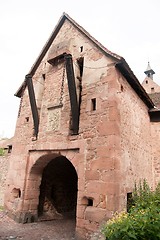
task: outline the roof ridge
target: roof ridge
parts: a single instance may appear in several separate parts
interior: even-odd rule
[[[66,13],[64,11],[63,13],[55,27],[47,41],[41,51],[39,55],[28,74],[33,76],[38,67],[49,48],[52,43],[57,35],[63,24],[66,19],[71,22],[74,27],[75,27],[91,41],[102,51],[104,52],[104,54],[116,60],[116,66],[126,78],[129,83],[132,87],[143,100],[147,105],[149,108],[153,107],[153,103],[138,80],[129,66],[125,59],[117,54],[112,52],[105,47],[93,37],[81,26]],[[21,97],[21,95],[26,86],[26,82],[24,79],[24,81],[18,90],[15,95],[19,97]]]
[[[84,34],[97,46],[102,50],[109,56],[112,57],[117,60],[122,60],[122,57],[115,53],[109,50],[105,47],[92,36],[81,26],[74,20],[65,12],[63,12],[63,13],[59,19],[53,30],[48,39],[44,45],[38,56],[32,66],[28,74],[33,76],[35,72],[38,67],[44,56],[48,50],[54,39],[58,33],[65,20],[67,19],[77,28]],[[25,79],[17,91],[14,95],[20,97],[23,89],[26,87],[26,82]]]
[[[72,24],[73,24],[80,30],[89,38],[97,45],[107,53],[111,56],[117,59],[117,60],[121,60],[122,58],[121,56],[111,51],[102,44],[87,31],[73,19],[66,13],[63,14],[67,17],[68,20],[72,22]]]

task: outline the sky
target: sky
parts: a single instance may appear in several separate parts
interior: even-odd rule
[[[144,71],[146,70],[148,61],[155,72],[154,79],[156,83],[160,84],[160,32],[159,28],[160,20],[160,0],[98,0],[100,1],[83,0],[79,1],[75,0],[61,0],[57,1],[53,0],[0,0],[0,67],[1,71],[0,78],[0,138],[8,137],[9,138],[14,135],[20,99],[14,96],[15,93],[23,81],[25,76],[29,71],[39,54],[61,16],[65,12],[107,48],[125,58],[130,67],[141,83],[145,77]]]

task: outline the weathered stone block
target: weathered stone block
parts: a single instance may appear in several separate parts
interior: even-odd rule
[[[87,207],[85,211],[85,219],[93,222],[100,222],[106,217],[106,213],[107,213],[106,209],[102,209],[97,207]]]

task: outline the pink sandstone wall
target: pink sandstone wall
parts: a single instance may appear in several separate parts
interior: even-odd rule
[[[114,61],[103,55],[95,46],[67,21],[65,22],[50,48],[33,77],[33,83],[35,88],[37,103],[39,110],[40,122],[38,138],[36,141],[33,135],[33,125],[27,87],[25,90],[19,118],[17,119],[17,123],[12,153],[12,158],[9,172],[8,185],[5,200],[5,205],[10,212],[19,220],[24,212],[31,212],[36,215],[37,211],[39,192],[39,187],[41,182],[43,170],[50,160],[57,156],[65,156],[73,165],[77,172],[78,178],[77,219],[77,231],[82,235],[87,231],[96,231],[103,219],[111,218],[113,211],[120,210],[126,205],[126,193],[133,190],[134,181],[144,177],[152,182],[152,173],[150,136],[150,124],[146,106],[141,101],[127,83],[117,72],[114,66]],[[73,59],[76,83],[78,90],[79,80],[78,81],[79,73],[76,60],[80,57],[84,57],[84,65],[82,81],[82,101],[81,106],[79,135],[75,136],[70,136],[70,107],[68,90],[66,76],[64,84],[63,108],[54,108],[59,102],[63,68],[62,64],[53,67],[47,61],[48,57],[56,51],[60,52],[56,45],[60,42],[65,42],[61,45],[67,46],[67,51],[71,52]],[[96,110],[92,109],[92,99],[96,99]],[[92,206],[88,206],[88,199],[92,200]]]
[[[142,83],[142,85],[148,94],[158,92],[160,92],[160,87],[156,82],[155,84],[154,80],[148,77],[146,77]]]
[[[153,185],[154,189],[160,181],[160,157],[159,159],[160,153],[160,143],[159,139],[160,133],[160,123],[158,122],[151,122],[151,134],[152,152],[152,157],[153,161],[152,163],[153,167],[154,179],[154,187]],[[156,83],[153,80],[153,79],[146,77],[142,83],[142,85],[148,94],[159,93],[160,91],[160,86]],[[157,97],[156,104],[155,102],[157,108],[158,106],[158,99]],[[157,111],[157,117],[159,113]]]
[[[3,206],[4,204],[4,195],[6,187],[6,180],[8,172],[9,164],[10,154],[6,154],[5,156],[0,156],[0,206]]]
[[[115,74],[114,65],[112,60],[107,58],[99,51],[83,36],[67,22],[65,22],[55,40],[49,51],[52,53],[52,48],[64,40],[70,42],[70,35],[72,37],[70,49],[75,64],[77,58],[84,57],[84,64],[82,100],[80,119],[80,128],[78,136],[70,136],[70,132],[69,128],[70,122],[70,112],[69,97],[66,76],[65,81],[63,101],[63,108],[53,109],[55,105],[59,104],[60,90],[62,78],[62,71],[63,67],[60,63],[56,68],[47,63],[48,53],[44,58],[33,78],[34,86],[36,90],[36,96],[39,109],[40,119],[40,124],[38,140],[34,141],[33,134],[33,124],[27,88],[24,93],[19,119],[18,117],[13,147],[12,158],[8,182],[9,186],[7,190],[5,201],[6,206],[17,218],[21,218],[21,213],[29,211],[36,215],[39,195],[39,186],[41,182],[42,174],[43,169],[53,156],[63,155],[69,159],[77,171],[78,177],[77,221],[77,230],[80,232],[85,230],[90,231],[95,231],[102,219],[111,217],[111,213],[116,210],[119,192],[119,181],[116,172],[119,167],[119,161],[115,158],[116,144],[115,138],[119,133],[119,126],[115,107],[117,106],[114,101],[114,86]],[[96,110],[92,111],[92,99],[96,97]],[[78,68],[74,63],[75,77],[79,74]],[[93,206],[87,206],[88,199],[93,199]],[[47,160],[41,162],[42,156]],[[79,51],[83,45],[83,52]],[[78,81],[76,77],[77,86]]]
[[[145,105],[129,85],[124,78],[119,75],[119,91],[117,92],[117,96],[119,100],[120,127],[120,133],[121,155],[121,191],[121,208],[126,207],[126,203],[127,193],[132,192],[135,182],[138,183],[140,179],[146,179],[152,188],[154,184],[153,177],[153,168],[152,163],[153,159],[152,152],[151,129],[150,118],[149,119],[148,109]]]
[[[160,181],[160,123],[158,122],[152,122],[151,125],[152,142],[152,148],[153,160],[154,176],[154,187],[158,186],[157,185]]]

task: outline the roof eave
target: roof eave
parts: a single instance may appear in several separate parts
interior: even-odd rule
[[[94,43],[96,47],[97,47],[106,55],[112,58],[117,61],[122,59],[123,58],[119,55],[109,50],[105,47],[98,41],[92,36],[81,26],[71,18],[68,14],[64,13],[65,17],[83,34],[90,40]]]
[[[38,57],[27,75],[29,75],[33,76],[35,72],[40,64],[45,55],[52,43],[54,39],[59,31],[65,20],[67,18],[65,14],[63,14],[59,20],[53,31],[50,36],[48,40],[45,44]],[[21,92],[22,94],[23,88],[27,87],[26,86],[26,82],[25,79],[17,91],[14,95],[18,97],[21,97]]]
[[[66,19],[69,21],[80,31],[89,39],[107,56],[117,61],[120,61],[122,57],[110,51],[106,48],[94,38],[82,27],[69,16],[69,15],[65,13],[64,12],[51,34],[48,40],[44,46],[38,57],[27,75],[29,75],[28,74],[33,76],[35,72],[40,64],[45,55],[59,31],[63,24]],[[20,98],[23,91],[23,87],[24,89],[26,86],[26,84],[25,79],[24,81],[21,85],[17,91],[14,95]]]
[[[132,71],[129,66],[126,62],[125,59],[122,59],[122,61],[120,61],[115,65],[116,67],[126,79],[127,81],[137,94],[141,99],[147,106],[150,109],[154,108],[154,104],[153,102],[144,89]]]
[[[106,48],[94,38],[82,27],[71,18],[70,17],[70,16],[65,13],[64,12],[54,29],[39,55],[29,72],[28,74],[32,76],[34,75],[34,74],[41,62],[59,31],[63,24],[66,19],[69,21],[90,40],[95,44],[95,46],[99,48],[106,56],[110,57],[114,60],[116,61],[116,66],[122,74],[127,80],[128,82],[135,91],[143,101],[148,107],[149,109],[154,107],[154,105],[152,101],[139,82],[124,59],[120,56],[110,51]],[[26,86],[26,81],[24,80],[20,87],[14,95],[20,98]]]

